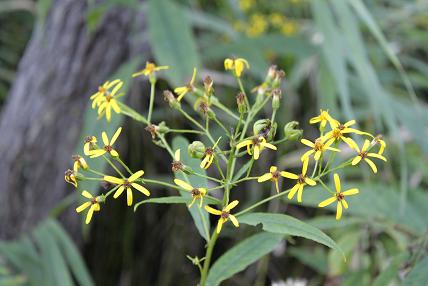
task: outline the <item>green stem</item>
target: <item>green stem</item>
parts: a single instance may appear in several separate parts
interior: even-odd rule
[[[246,213],[255,208],[272,200],[280,197],[284,195],[289,193],[291,190],[292,189],[288,189],[288,190],[281,192],[275,195],[269,197],[256,203],[245,209],[240,212],[236,213],[235,216],[237,217]]]
[[[150,83],[151,83],[150,97],[149,108],[147,122],[148,120],[148,124],[151,124],[151,119],[153,108],[154,100],[155,90],[155,86],[156,80],[157,79],[153,78],[153,81],[151,77]]]
[[[141,178],[136,181],[141,181],[143,183],[155,184],[165,186],[170,188],[177,189],[177,190],[181,189],[181,188],[175,185],[168,183],[160,181],[149,179]]]
[[[124,179],[126,178],[114,164],[104,155],[101,156],[110,164],[110,166]]]
[[[223,181],[206,175],[204,175],[193,171],[189,172],[193,175],[208,179],[219,183],[223,183]]]
[[[115,158],[126,170],[131,176],[133,173],[125,163],[118,157],[116,158]]]
[[[200,286],[205,286],[207,276],[213,251],[216,241],[218,237],[218,234],[215,229],[209,241],[206,253],[204,262],[203,267],[202,273],[200,281]]]
[[[203,132],[198,130],[194,130],[180,129],[169,129],[168,132],[169,134],[169,132],[174,133],[183,133],[200,134],[206,134]]]

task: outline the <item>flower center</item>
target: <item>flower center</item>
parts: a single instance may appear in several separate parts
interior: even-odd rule
[[[205,155],[209,155],[209,156],[213,155],[214,152],[212,148],[210,147],[206,148],[206,149],[204,153]]]
[[[338,201],[340,201],[344,199],[344,196],[342,192],[341,192],[337,194],[336,193],[336,197]]]
[[[201,194],[201,193],[199,189],[195,188],[193,189],[192,189],[191,193],[193,197],[196,196],[202,195]]]
[[[342,135],[341,131],[340,126],[339,127],[333,130],[332,136],[337,139],[341,137]]]
[[[279,171],[274,171],[276,172],[272,172],[272,179],[274,180],[278,180],[280,174]]]
[[[223,211],[222,210],[221,216],[223,219],[227,219],[229,216],[229,212]]]
[[[105,151],[110,153],[113,149],[112,146],[108,145],[105,145],[104,148]]]
[[[72,160],[75,161],[79,161],[81,157],[78,155],[72,155]]]
[[[305,182],[305,176],[301,174],[300,174],[297,180],[299,184],[304,184]]]
[[[95,197],[91,199],[91,203],[93,204],[97,204],[98,202],[97,203],[97,198]]]
[[[316,140],[314,146],[314,150],[317,151],[322,151],[323,149],[323,144],[318,140]]]
[[[363,159],[367,156],[367,152],[365,150],[364,152],[360,152],[360,154],[359,154],[362,159]]]
[[[86,136],[84,140],[84,143],[91,143],[92,141],[92,136]]]
[[[107,91],[107,89],[101,86],[98,88],[98,91],[103,94],[105,94]]]
[[[131,183],[127,180],[125,180],[123,184],[124,187],[127,188],[131,187]]]
[[[173,172],[176,172],[182,169],[183,168],[183,164],[179,161],[173,161],[171,165],[173,166],[171,167]]]
[[[341,124],[338,126],[339,131],[340,130],[343,130],[347,127],[345,125]]]

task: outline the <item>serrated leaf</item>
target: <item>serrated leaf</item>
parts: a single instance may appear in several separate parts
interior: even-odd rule
[[[212,266],[209,272],[206,283],[207,286],[214,286],[218,285],[223,281],[231,277],[235,274],[241,271],[274,249],[282,239],[284,235],[273,233],[263,232],[254,235],[244,240],[233,247],[221,256]]]
[[[200,63],[197,49],[193,34],[184,12],[182,8],[172,1],[168,0],[149,0],[147,17],[148,19],[148,32],[151,45],[154,56],[158,65],[167,65],[172,68],[166,73],[166,77],[175,85],[184,85],[191,77],[194,67],[198,67]]]
[[[270,232],[302,237],[312,240],[325,245],[340,252],[344,256],[342,249],[337,245],[333,239],[320,230],[308,224],[293,217],[287,215],[281,214],[259,213],[252,213],[239,216],[239,222],[245,224],[256,226],[259,224],[262,224],[264,230]]]

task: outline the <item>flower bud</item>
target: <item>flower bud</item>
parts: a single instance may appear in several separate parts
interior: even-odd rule
[[[255,136],[262,136],[268,140],[268,141],[272,139],[274,136],[276,131],[276,127],[272,125],[272,124],[271,120],[267,119],[260,119],[255,122],[253,126],[253,132]]]
[[[181,107],[180,102],[177,100],[172,92],[168,90],[163,91],[164,99],[168,103],[171,108],[178,109]]]
[[[163,120],[162,123],[161,121],[157,127],[158,127],[158,133],[163,134],[164,134],[168,132],[169,132],[170,129],[169,128]]]
[[[299,123],[296,121],[292,121],[285,124],[284,129],[284,137],[289,141],[295,141],[299,140],[302,136],[303,132],[303,130],[299,129],[295,129],[298,127]]]
[[[247,108],[246,103],[246,99],[245,101],[246,96],[243,92],[239,92],[237,96],[236,97],[237,104],[239,113],[242,114],[244,114],[245,113]]]
[[[281,99],[282,95],[282,91],[279,89],[277,88],[272,91],[272,108],[275,110],[277,110],[280,106]]]
[[[270,84],[275,77],[277,72],[277,66],[275,65],[271,65],[268,71],[265,81],[268,84]]]
[[[203,81],[206,94],[209,96],[213,93],[214,89],[213,88],[213,81],[211,77],[210,76],[206,76]]]
[[[272,83],[272,88],[278,88],[280,85],[283,78],[285,78],[285,72],[282,70],[278,70],[280,71],[277,71],[274,79]]]
[[[100,203],[104,203],[105,201],[106,200],[104,195],[102,194],[96,197],[96,202]]]
[[[188,147],[188,151],[189,155],[193,158],[197,158],[199,159],[203,157],[206,149],[204,144],[200,141],[193,141]]]

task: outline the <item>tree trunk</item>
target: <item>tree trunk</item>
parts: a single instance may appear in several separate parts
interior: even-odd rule
[[[89,102],[88,97],[100,83],[106,80],[128,57],[129,44],[128,40],[132,19],[132,12],[119,8],[106,14],[103,20],[95,31],[89,32],[86,27],[87,0],[58,0],[53,3],[43,28],[35,30],[19,66],[17,75],[0,120],[0,202],[0,238],[12,238],[27,230],[48,215],[49,210],[59,202],[66,194],[71,192],[71,186],[64,184],[63,173],[71,164],[70,157],[75,147],[81,127],[83,114]],[[74,215],[69,218],[78,222],[78,216]]]

